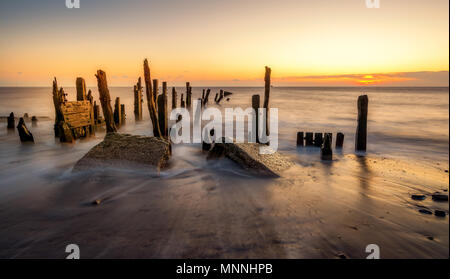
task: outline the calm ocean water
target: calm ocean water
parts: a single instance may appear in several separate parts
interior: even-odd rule
[[[295,146],[296,131],[327,132],[343,132],[345,136],[345,151],[352,152],[355,132],[357,111],[356,106],[357,95],[369,94],[368,152],[385,156],[399,156],[415,160],[442,161],[448,160],[449,150],[449,88],[273,88],[271,94],[271,106],[279,109],[279,126],[280,148],[290,150]],[[26,114],[54,118],[54,110],[52,102],[51,88],[0,88],[0,116],[6,116],[13,111],[17,117]],[[112,98],[119,97],[126,107],[127,123],[120,131],[147,135],[151,134],[148,111],[144,102],[143,107],[144,121],[135,124],[133,110],[133,93],[131,88],[110,88]],[[224,101],[219,108],[239,106],[246,107],[251,106],[251,95],[256,94],[263,96],[263,88],[223,88],[234,93],[229,102]],[[52,134],[52,121],[41,121],[37,127],[30,127],[35,136],[37,144],[51,144],[58,149],[60,144],[55,144]],[[1,149],[20,148],[20,143],[17,135],[7,134],[6,121],[0,124]],[[65,88],[69,100],[75,100],[75,88]],[[202,88],[193,88],[193,99],[200,97]],[[94,99],[98,100],[97,88],[92,88]],[[1,153],[0,163],[5,163],[5,152]],[[219,88],[212,88],[212,98]],[[184,88],[177,88],[179,97]]]
[[[448,220],[418,213],[419,206],[448,211],[448,203],[435,203],[430,198],[418,205],[410,200],[411,193],[431,193],[448,190],[448,179],[449,131],[449,89],[442,88],[272,88],[270,105],[279,109],[279,150],[295,161],[296,165],[280,179],[263,179],[249,175],[230,160],[206,161],[199,144],[174,145],[170,166],[157,177],[148,170],[127,170],[110,169],[72,173],[71,168],[91,148],[103,139],[104,131],[98,131],[94,137],[79,140],[74,144],[61,144],[53,135],[53,109],[51,88],[0,88],[0,116],[6,116],[12,111],[17,117],[25,114],[50,117],[37,122],[37,126],[27,123],[37,142],[33,145],[21,145],[17,131],[7,131],[5,119],[0,125],[0,258],[44,257],[65,258],[64,247],[70,243],[80,244],[83,257],[181,258],[249,258],[332,258],[342,250],[350,257],[365,258],[364,247],[371,242],[381,245],[383,257],[404,258],[448,258]],[[345,133],[345,142],[343,152],[335,152],[332,164],[321,162],[318,148],[296,149],[297,131]],[[144,121],[135,122],[133,112],[133,93],[131,88],[110,88],[111,98],[120,97],[126,108],[127,120],[120,132],[145,135],[152,134],[146,103],[143,107]],[[357,96],[364,93],[369,95],[368,150],[366,157],[354,157],[354,140],[357,112]],[[231,106],[250,107],[252,94],[263,94],[263,88],[223,88],[234,93],[229,102],[224,101],[219,108]],[[68,100],[75,100],[75,88],[67,88]],[[193,88],[193,100],[201,96],[201,88]],[[101,206],[94,207],[90,204],[97,199],[103,200]],[[92,88],[96,101],[98,97],[96,88]],[[218,89],[212,88],[213,98]],[[179,94],[185,89],[177,87]]]

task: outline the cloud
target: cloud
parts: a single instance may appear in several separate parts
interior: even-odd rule
[[[314,75],[292,76],[273,78],[273,80],[279,84],[290,84],[314,86],[321,85],[344,86],[342,85],[353,86],[375,85],[384,86],[449,86],[449,71],[419,71],[417,72],[406,72],[384,73],[345,74],[337,75]]]

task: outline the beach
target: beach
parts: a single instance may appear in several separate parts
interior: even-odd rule
[[[79,245],[82,258],[366,258],[366,245],[375,244],[380,247],[381,258],[449,258],[448,202],[433,201],[431,195],[437,191],[448,195],[449,143],[449,88],[384,88],[380,87],[334,88],[321,87],[309,88],[274,87],[271,91],[271,107],[279,109],[279,151],[296,163],[279,178],[273,179],[252,176],[230,160],[207,161],[200,144],[173,145],[169,167],[158,174],[145,168],[125,169],[110,168],[94,169],[73,173],[72,168],[80,158],[103,139],[105,132],[99,129],[93,137],[79,140],[73,144],[62,144],[53,135],[54,113],[50,88],[3,88],[1,92],[0,116],[7,116],[12,110],[18,117],[26,113],[42,117],[35,127],[26,122],[35,138],[35,145],[21,144],[17,132],[6,130],[6,119],[0,126],[0,258],[65,258],[65,246],[73,243]],[[298,131],[311,132],[345,133],[344,149],[334,151],[333,162],[321,162],[319,147],[296,148],[296,135]],[[148,111],[144,105],[143,121],[135,122],[133,112],[133,92],[131,88],[111,87],[111,96],[120,98],[126,108],[127,120],[118,132],[142,135],[152,135]],[[362,93],[369,96],[368,145],[366,154],[355,154],[354,143],[357,113],[356,100]],[[251,94],[262,94],[264,88],[225,88],[233,94],[229,101],[215,106],[222,110],[226,107],[251,107]],[[441,217],[420,213],[421,209],[446,211],[447,217]],[[412,194],[424,194],[427,199],[420,201],[411,199]],[[75,88],[64,88],[71,99],[75,98]],[[194,101],[201,95],[201,88],[193,87]],[[94,100],[98,100],[97,88],[92,88]],[[91,203],[98,199],[102,201],[98,206]],[[211,88],[215,94],[219,88]]]

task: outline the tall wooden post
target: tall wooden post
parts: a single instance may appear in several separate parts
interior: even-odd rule
[[[156,107],[155,100],[153,96],[152,87],[152,82],[150,74],[150,70],[147,59],[145,59],[144,62],[144,76],[146,91],[147,100],[149,112],[153,127],[153,133],[155,137],[161,137],[161,134],[158,121]]]
[[[367,126],[368,104],[368,97],[367,95],[363,95],[358,97],[357,107],[358,109],[358,114],[357,127],[355,141],[355,150],[358,151],[366,151],[367,139]]]
[[[256,94],[258,95],[252,95],[252,107],[255,112],[255,118],[253,121],[255,122],[256,126],[255,130],[253,131],[255,134],[255,139],[256,143],[259,143],[259,117],[260,99],[260,95]]]
[[[168,116],[167,91],[167,82],[163,82],[162,87],[162,94],[158,95],[157,99],[158,107],[158,117],[160,129],[161,133],[163,137],[168,138]]]
[[[134,87],[134,108],[135,120],[142,120],[142,88],[141,77],[139,77],[138,80],[137,84]]]
[[[203,105],[204,105],[204,106],[208,104],[210,92],[211,92],[211,89],[207,89]]]
[[[177,107],[177,93],[175,87],[173,87],[172,90],[172,109],[178,108]]]
[[[186,82],[186,107],[190,110],[192,107],[192,87],[190,86],[190,82]]]
[[[265,122],[266,124],[265,135],[269,136],[270,133],[269,128],[269,117],[268,119],[269,111],[269,99],[270,95],[271,77],[271,68],[270,68],[266,66],[265,69],[265,76],[264,80],[265,82],[264,101],[264,107],[266,112],[265,115]]]
[[[185,108],[186,104],[185,106],[184,94],[182,92],[181,96],[180,103],[181,108]]]
[[[156,103],[158,94],[159,94],[159,83],[158,79],[153,79],[153,97],[156,105]]]
[[[113,115],[111,106],[110,102],[111,100],[109,91],[107,83],[106,73],[102,70],[98,70],[96,75],[98,84],[99,98],[101,103],[105,121],[107,133],[117,132],[117,129],[114,123]]]
[[[86,96],[86,88],[85,81],[83,78],[79,77],[76,80],[77,99],[77,101],[83,101],[87,99]]]

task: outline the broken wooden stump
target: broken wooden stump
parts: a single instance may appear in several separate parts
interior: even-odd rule
[[[217,104],[218,97],[219,95],[217,92],[214,99],[214,100]]]
[[[322,147],[323,141],[323,134],[321,133],[314,133],[314,145],[317,147]]]
[[[336,146],[337,150],[339,148],[343,148],[344,138],[344,134],[340,132],[338,132],[336,138]]]
[[[321,159],[324,160],[332,160],[332,156],[333,154],[331,146],[331,137],[330,133],[326,133],[325,135],[323,144],[321,148]]]
[[[74,167],[73,171],[88,170],[95,168],[112,167],[127,168],[131,168],[135,166],[153,167],[158,171],[167,166],[170,156],[170,144],[168,140],[157,137],[152,137],[113,133],[108,133],[102,142],[95,146],[82,158],[78,161]]]
[[[114,121],[119,127],[122,124],[121,113],[122,115],[121,110],[120,97],[116,97],[115,101],[114,112]]]
[[[37,127],[37,124],[38,120],[36,116],[32,116],[31,120],[32,122],[32,127]]]
[[[325,133],[324,136],[328,135],[330,140],[330,146],[331,146],[333,141],[332,140],[333,136],[332,138],[332,133]]]
[[[305,146],[309,147],[310,146],[314,146],[314,142],[313,137],[314,134],[311,132],[306,132],[305,137]]]
[[[202,141],[202,150],[205,151],[210,151],[212,146],[214,142],[213,138],[214,136],[214,129],[211,129],[208,134],[207,132],[205,136],[204,134],[204,138],[206,135],[207,139],[203,138]]]
[[[153,95],[151,78],[150,74],[150,70],[147,59],[145,59],[144,62],[144,76],[146,92],[147,100],[148,107],[153,127],[153,133],[155,137],[161,137],[160,127],[159,126],[157,114],[156,101],[156,96],[154,97]]]
[[[141,77],[139,77],[136,85],[134,85],[134,110],[135,120],[138,121],[142,120],[142,101],[143,103],[142,94],[143,90],[142,86]]]
[[[117,131],[116,125],[115,127],[114,120],[112,110],[110,102],[111,100],[109,91],[107,83],[106,73],[102,70],[98,70],[96,76],[98,84],[98,89],[103,112],[105,120],[106,127],[107,133],[111,133]]]
[[[79,77],[76,80],[77,102],[78,101],[83,101],[87,100],[86,87],[85,81],[83,78]]]
[[[10,129],[14,129],[15,127],[15,117],[13,112],[12,111],[7,119],[7,128]]]
[[[207,89],[205,97],[203,101],[203,106],[206,106],[207,105],[209,101],[209,97],[211,90],[212,89]]]
[[[121,124],[125,124],[126,119],[125,106],[124,104],[121,104]]]
[[[303,147],[304,145],[304,133],[302,132],[298,132],[297,135],[297,147]]]
[[[224,97],[227,97],[233,94],[232,92],[224,91]]]
[[[218,104],[220,104],[221,101],[224,97],[224,92],[221,88],[220,91],[218,98],[216,102]]]
[[[357,127],[355,139],[355,150],[358,151],[366,151],[367,139],[367,125],[368,103],[368,97],[367,95],[363,95],[358,97],[357,105],[358,111]]]
[[[34,144],[34,139],[32,134],[27,128],[25,123],[24,118],[20,118],[19,122],[17,126],[18,131],[21,142],[33,142]]]
[[[164,138],[168,139],[168,128],[169,130],[168,123],[168,113],[167,92],[167,82],[163,82],[163,86],[162,90],[163,90],[162,94],[157,96],[158,112],[158,118],[161,134]]]
[[[253,141],[253,137],[256,143],[259,143],[259,117],[260,99],[260,95],[256,94],[257,95],[252,95],[252,107],[255,112],[254,124],[253,126],[254,128],[253,133],[256,135],[251,135]]]
[[[53,83],[53,101],[55,109],[55,120],[54,129],[55,137],[59,137],[60,135],[60,122],[64,121],[63,116],[61,110],[61,106],[64,101],[64,92],[62,88],[59,91],[56,78],[54,78]]]
[[[217,141],[209,152],[207,159],[211,160],[212,159],[224,156],[235,162],[250,173],[257,175],[272,177],[280,177],[282,172],[293,166],[293,162],[286,157],[277,152],[270,154],[259,154],[261,144],[255,143],[217,143]],[[223,138],[221,142],[225,142]]]

